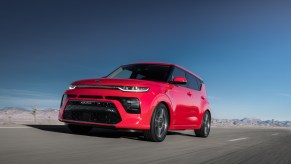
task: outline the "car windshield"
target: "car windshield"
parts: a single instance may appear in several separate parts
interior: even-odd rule
[[[170,66],[168,65],[148,64],[136,64],[132,65],[128,65],[122,66],[117,69],[107,76],[107,78],[112,78],[131,79],[136,79],[154,81],[167,82],[168,77],[170,70]]]

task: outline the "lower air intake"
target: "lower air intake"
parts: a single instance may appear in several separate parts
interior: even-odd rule
[[[119,113],[116,107],[113,103],[109,102],[105,102],[87,101],[69,101],[66,106],[65,111],[64,109],[63,119],[68,120],[80,121],[89,122],[99,123],[112,124],[116,124],[120,122],[121,118]]]

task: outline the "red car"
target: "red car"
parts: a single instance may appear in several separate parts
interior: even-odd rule
[[[123,65],[105,77],[96,79],[89,79],[77,81],[72,83],[67,91],[63,94],[59,115],[59,120],[66,123],[69,129],[74,133],[88,133],[94,126],[103,127],[111,127],[119,129],[125,129],[142,130],[146,139],[151,141],[160,142],[164,140],[168,130],[182,130],[193,129],[197,137],[205,137],[209,136],[211,120],[210,108],[207,97],[205,86],[201,78],[187,70],[177,65],[162,63],[137,63],[135,64]]]

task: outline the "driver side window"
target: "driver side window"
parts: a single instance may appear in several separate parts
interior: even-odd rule
[[[174,79],[174,77],[182,77],[186,78],[186,76],[185,71],[180,69],[181,68],[174,67],[174,69],[170,78],[170,81],[173,81]],[[187,86],[184,84],[178,84],[181,86]]]

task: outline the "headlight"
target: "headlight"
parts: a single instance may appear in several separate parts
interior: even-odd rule
[[[123,87],[118,87],[119,90],[126,92],[146,92],[150,89],[149,88],[145,87],[129,86],[121,86]]]
[[[69,88],[71,90],[76,88],[78,86],[74,85],[70,85]]]

